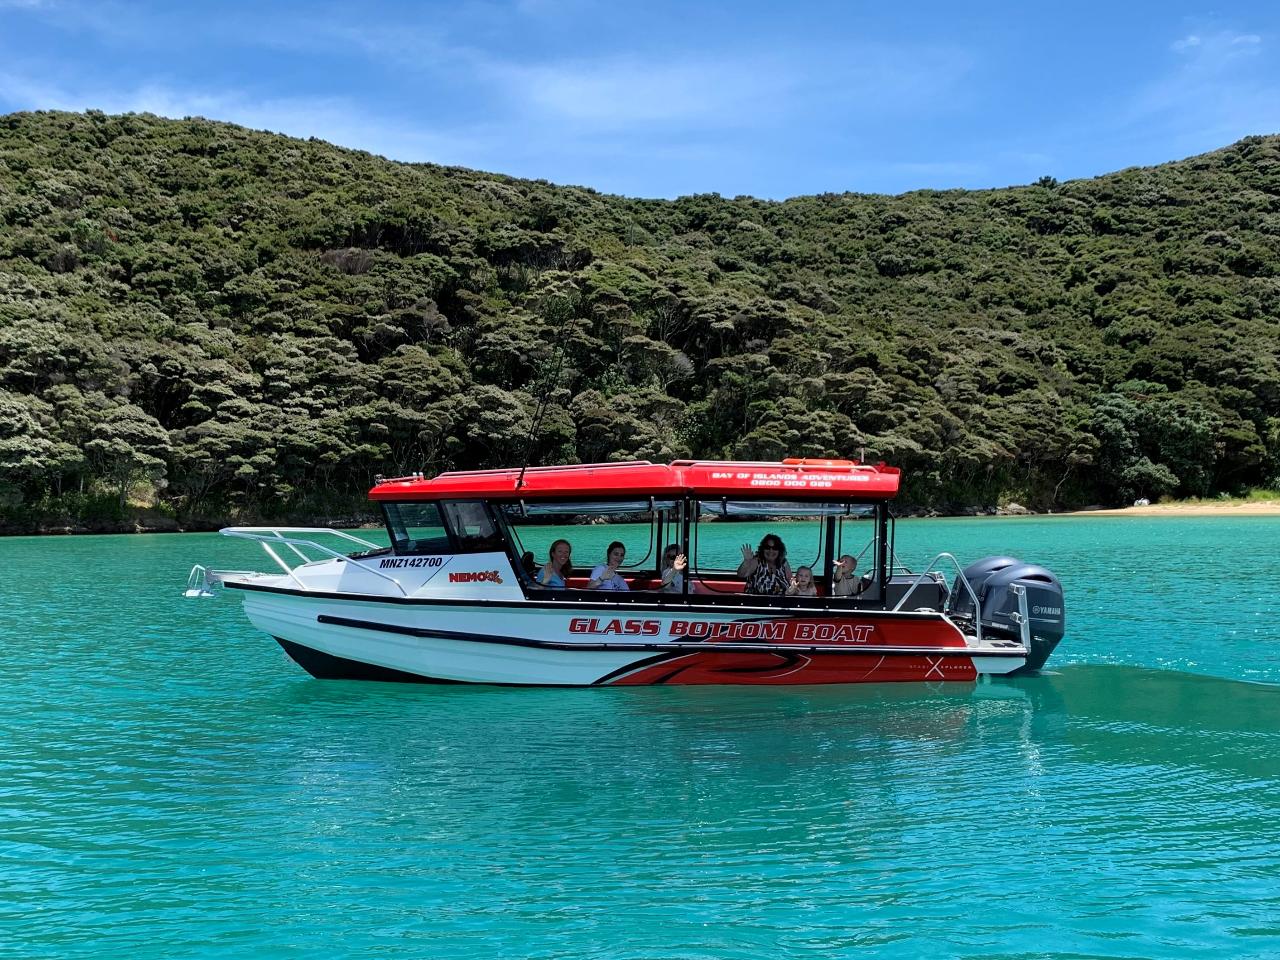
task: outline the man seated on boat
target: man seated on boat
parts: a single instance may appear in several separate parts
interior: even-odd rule
[[[571,572],[571,546],[567,540],[557,539],[550,546],[548,560],[542,567],[535,578],[536,582],[541,586],[552,589],[564,589]]]
[[[624,578],[618,572],[618,568],[625,558],[626,548],[620,541],[615,541],[609,544],[606,554],[606,562],[598,565],[592,569],[589,580],[586,585],[586,589],[613,591],[629,591],[629,586]]]
[[[531,580],[537,582],[541,567],[537,563],[533,551],[527,550],[522,553],[520,560],[520,565],[526,576]]]

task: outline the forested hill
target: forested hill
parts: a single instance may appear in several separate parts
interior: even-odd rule
[[[542,385],[557,371],[534,462],[696,457],[862,456],[903,466],[910,503],[950,509],[1011,498],[1041,508],[1165,495],[1202,495],[1277,482],[1280,452],[1280,138],[1251,138],[1207,156],[1085,180],[992,190],[800,197],[780,203],[703,194],[671,201],[637,200],[461,169],[394,163],[368,154],[202,120],[44,113],[0,116],[0,504],[10,518],[150,496],[182,516],[315,514],[360,500],[375,473],[519,464]]]

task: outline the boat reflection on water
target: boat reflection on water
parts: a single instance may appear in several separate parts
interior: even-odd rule
[[[1114,767],[1128,765],[1174,769],[1192,768],[1197,772],[1220,771],[1236,776],[1271,778],[1280,777],[1280,686],[1172,671],[1105,665],[1077,665],[1037,678],[996,682],[993,686],[1015,686],[1026,691],[1032,704],[1034,736],[1041,738],[1051,735],[1069,747],[1079,759],[1106,763]]]
[[[1003,775],[1038,776],[1048,757],[1115,769],[1128,765],[1209,768],[1254,776],[1280,776],[1275,744],[1280,732],[1280,689],[1218,678],[1115,666],[1072,665],[1041,676],[993,679],[973,684],[874,684],[791,688],[784,697],[762,689],[734,687],[619,689],[604,697],[589,690],[378,685],[374,697],[366,684],[291,684],[286,702],[273,708],[311,718],[327,717],[328,735],[320,743],[311,736],[301,752],[318,760],[361,757],[376,764],[447,764],[528,767],[532,760],[550,779],[609,776],[600,766],[625,766],[628,778],[656,784],[764,766],[785,768],[791,778],[807,770],[824,777],[839,769],[860,778],[878,769],[889,774],[898,763],[964,763],[998,753]]]

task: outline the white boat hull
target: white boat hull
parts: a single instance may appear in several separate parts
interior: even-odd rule
[[[977,643],[943,615],[922,613],[789,611],[630,605],[601,609],[565,603],[480,602],[458,603],[395,601],[375,596],[345,596],[228,581],[227,585],[244,591],[245,612],[256,627],[276,638],[293,659],[315,676],[453,683],[574,686],[656,684],[796,684],[915,681],[971,681],[981,674],[1007,674],[1026,663],[1026,650],[1006,639]]]

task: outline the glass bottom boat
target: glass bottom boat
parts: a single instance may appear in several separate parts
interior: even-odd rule
[[[296,664],[317,678],[518,685],[811,684],[905,681],[961,681],[1040,670],[1065,633],[1062,586],[1048,569],[1007,557],[989,557],[963,568],[950,553],[939,553],[923,571],[911,571],[896,561],[890,500],[898,493],[899,470],[849,461],[786,460],[779,463],[678,461],[668,465],[643,462],[464,472],[380,480],[369,495],[382,509],[390,547],[326,528],[226,528],[222,534],[258,541],[279,569],[277,573],[192,569],[187,596],[209,596],[218,585],[241,593],[249,621],[275,638]],[[586,542],[608,544],[579,566]],[[733,544],[764,530],[760,547]]]

